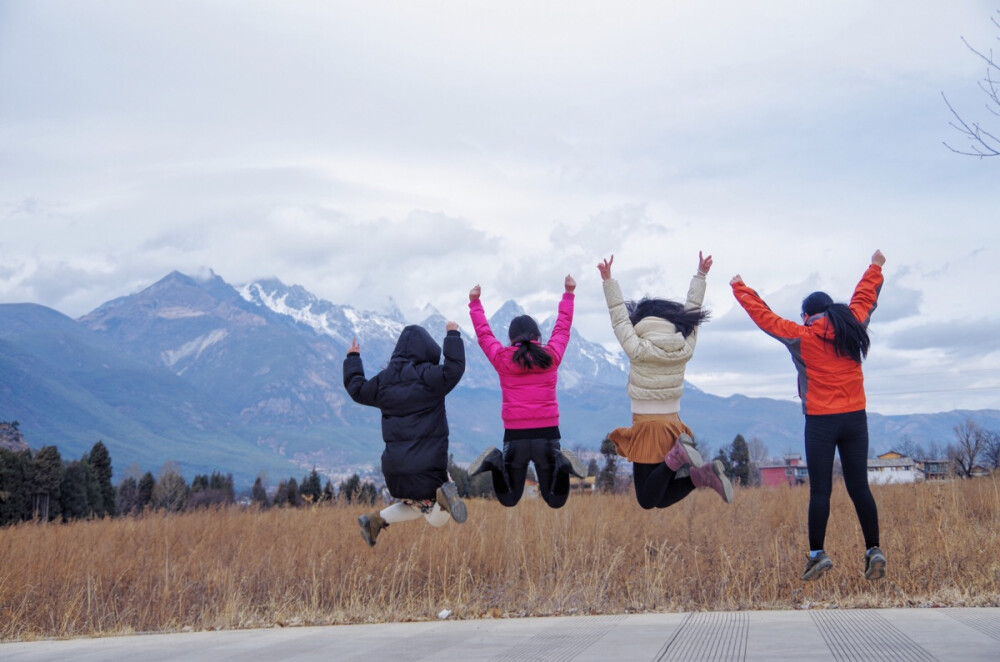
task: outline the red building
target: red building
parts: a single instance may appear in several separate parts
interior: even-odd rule
[[[760,467],[761,485],[775,487],[783,485],[795,486],[803,484],[808,480],[807,467],[802,461],[801,455],[795,454],[784,455],[784,462],[780,464],[763,465]]]

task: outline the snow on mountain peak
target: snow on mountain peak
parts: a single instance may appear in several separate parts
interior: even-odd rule
[[[276,278],[249,283],[236,289],[245,300],[268,309],[275,313],[287,316],[321,334],[327,335],[347,345],[356,336],[386,335],[397,336],[405,324],[393,301],[392,308],[387,315],[370,312],[362,312],[348,306],[340,305],[320,299],[300,285],[286,286]]]

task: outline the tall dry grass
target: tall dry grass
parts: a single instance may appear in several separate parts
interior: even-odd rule
[[[1000,488],[995,478],[932,484],[873,487],[880,510],[882,543],[888,558],[888,578],[866,583],[861,574],[863,545],[856,517],[842,486],[836,486],[826,547],[837,567],[820,581],[806,584],[798,579],[805,561],[807,488],[738,490],[734,505],[724,505],[714,493],[700,491],[667,510],[642,511],[630,496],[573,495],[565,508],[553,511],[539,500],[527,500],[510,510],[493,501],[470,501],[468,523],[434,529],[421,520],[397,524],[382,533],[375,548],[366,546],[357,532],[358,507],[328,506],[296,511],[225,510],[57,525],[24,524],[0,530],[0,640],[173,630],[433,619],[444,608],[460,618],[687,610],[783,609],[816,606],[867,607],[1000,604]]]

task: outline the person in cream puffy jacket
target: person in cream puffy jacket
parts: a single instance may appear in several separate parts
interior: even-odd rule
[[[733,499],[732,487],[720,461],[705,463],[695,447],[690,429],[680,420],[679,413],[686,365],[693,355],[699,326],[709,315],[702,307],[706,283],[705,278],[712,265],[712,256],[703,257],[700,251],[698,271],[692,279],[685,304],[658,298],[645,298],[637,302],[626,301],[616,280],[611,277],[612,256],[598,265],[614,332],[630,362],[628,390],[633,418],[631,427],[614,429],[608,436],[620,454],[633,462],[633,475],[637,501],[645,509],[664,508],[678,502],[698,487],[712,487],[728,504]]]

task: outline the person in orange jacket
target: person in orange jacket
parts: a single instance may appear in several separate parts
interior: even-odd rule
[[[870,343],[867,327],[883,283],[882,268],[886,257],[876,250],[848,305],[834,302],[826,292],[813,292],[802,301],[801,324],[780,317],[736,274],[730,282],[735,297],[759,328],[786,345],[798,373],[798,390],[805,416],[805,450],[810,486],[808,529],[810,552],[802,579],[806,581],[817,580],[834,566],[823,548],[829,514],[834,454],[839,450],[846,488],[857,513],[865,542],[864,573],[867,580],[881,579],[885,573],[886,559],[879,545],[879,528],[877,507],[868,485],[867,466],[869,443],[865,396],[861,363],[867,355]]]

